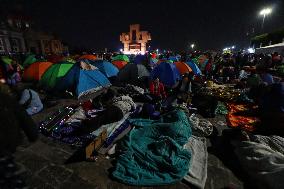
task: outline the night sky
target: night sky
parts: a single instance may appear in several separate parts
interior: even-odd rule
[[[31,0],[19,1],[7,0],[6,6],[14,2],[22,2],[25,11],[32,16],[37,25],[44,29],[55,33],[72,46],[77,46],[90,48],[96,50],[102,50],[105,48],[112,50],[117,50],[123,47],[118,38],[120,33],[129,31],[129,24],[136,23],[141,23],[141,29],[150,31],[152,37],[151,48],[178,50],[184,50],[189,44],[193,42],[197,44],[197,48],[201,50],[214,49],[221,49],[227,46],[235,45],[238,47],[244,47],[248,45],[249,39],[247,32],[251,33],[254,27],[255,34],[261,32],[261,25],[262,19],[257,13],[265,6],[273,7],[273,13],[266,18],[264,31],[271,31],[284,26],[284,0],[278,0],[189,0],[161,1],[157,0],[149,1],[113,1],[79,0],[75,1],[71,0],[44,0]]]

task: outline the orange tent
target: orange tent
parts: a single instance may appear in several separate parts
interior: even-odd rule
[[[127,63],[126,61],[120,61],[116,60],[118,61],[112,61],[112,65],[113,63],[118,69],[122,69]]]
[[[182,62],[176,62],[174,63],[177,68],[182,76],[184,74],[187,73],[192,72],[192,70],[186,63]]]
[[[49,62],[36,62],[32,64],[26,69],[25,70],[23,75],[23,79],[27,81],[35,80],[38,81],[40,80],[42,76],[45,72],[53,63]]]
[[[97,60],[97,57],[95,55],[87,54],[85,55],[83,55],[79,57],[79,59],[83,59],[92,60]]]

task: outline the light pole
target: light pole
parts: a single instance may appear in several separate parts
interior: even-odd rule
[[[263,29],[266,16],[269,14],[271,14],[272,10],[271,8],[264,8],[266,9],[262,9],[259,14],[262,16],[263,16],[262,25],[261,29],[262,28]]]

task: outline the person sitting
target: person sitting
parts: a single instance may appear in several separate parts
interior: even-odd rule
[[[17,84],[17,83],[21,81],[21,77],[19,72],[19,68],[17,64],[14,64],[12,67],[14,68],[8,72],[7,84],[11,86],[13,86]]]
[[[185,73],[182,78],[183,79],[179,81],[177,86],[172,90],[174,90],[179,104],[183,103],[188,101],[189,97],[189,95],[192,91],[191,90],[191,86],[192,74],[190,75],[189,73]]]
[[[23,141],[22,129],[30,142],[35,142],[38,137],[38,130],[37,126],[34,122],[31,117],[27,115],[26,111],[18,104],[16,98],[14,98],[8,86],[0,83],[0,99],[1,97],[0,106],[0,171],[1,169],[0,176],[1,188],[26,188],[26,185],[20,176],[18,170],[17,166],[13,159],[13,155],[16,151],[17,146],[19,146]]]
[[[269,73],[268,73],[267,69],[263,68],[264,69],[259,70],[260,74],[260,79],[261,77],[262,82],[267,83],[269,85],[273,84],[274,82],[273,76]]]
[[[105,109],[97,114],[97,116],[89,119],[84,120],[83,123],[86,127],[87,132],[88,131],[92,131],[101,126],[107,124],[119,121],[128,113],[136,109],[136,105],[133,101],[131,97],[127,96],[118,96],[117,92],[116,91],[112,89],[108,89],[108,91],[101,97],[102,104],[105,104]]]
[[[275,135],[284,136],[284,129],[283,125],[284,121],[284,82],[279,82],[281,83],[277,83],[270,85],[265,85],[265,83],[258,86],[259,87],[253,88],[251,89],[250,94],[254,101],[258,104],[259,108],[259,114],[261,121],[261,125],[263,126],[259,128],[259,132],[264,135]]]
[[[150,86],[149,90],[152,97],[159,100],[164,99],[167,97],[166,93],[165,88],[162,82],[160,82],[159,78],[155,78],[150,84]]]
[[[43,105],[39,96],[38,93],[31,89],[26,89],[22,92],[21,97],[19,103],[21,105],[25,108],[28,115],[33,115],[39,112],[43,109]]]

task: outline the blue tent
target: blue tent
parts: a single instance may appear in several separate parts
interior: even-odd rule
[[[188,65],[189,65],[189,66],[192,70],[195,75],[201,75],[202,73],[198,66],[194,63],[194,62],[190,61],[185,63]]]
[[[98,60],[94,61],[89,61],[89,63],[97,67],[106,77],[110,77],[117,76],[118,72],[119,72],[118,68],[111,63],[103,60]]]
[[[163,84],[167,86],[171,87],[176,84],[177,81],[180,80],[180,74],[178,70],[175,65],[170,63],[165,62],[161,62],[157,67],[155,67],[151,73],[151,78],[153,79],[158,77]]]
[[[173,61],[174,62],[178,62],[179,60],[180,59],[176,56],[171,56],[167,59]]]
[[[78,97],[79,100],[85,100],[93,98],[98,95],[99,95],[102,90],[110,86],[111,85],[109,81],[98,69],[94,70],[84,70],[80,68],[79,64],[75,64],[72,68],[68,73],[57,82],[55,90],[56,89],[60,91],[63,91],[68,89],[74,91]]]

